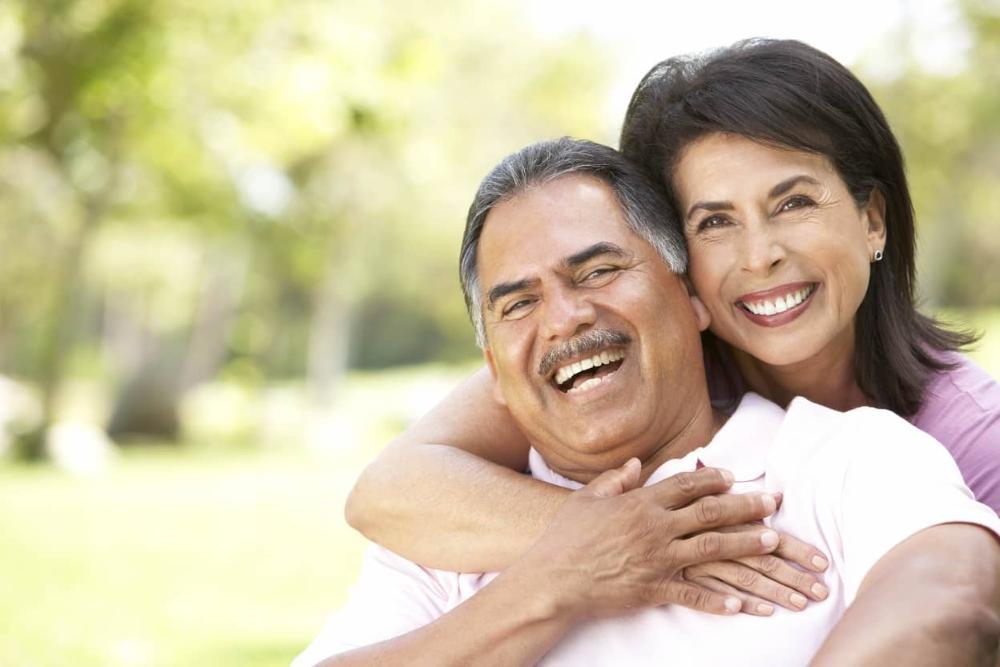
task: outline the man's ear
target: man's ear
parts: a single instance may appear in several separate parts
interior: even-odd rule
[[[701,300],[696,294],[691,293],[689,297],[691,301],[699,331],[705,331],[710,324],[711,320],[710,314],[707,308]]]
[[[493,388],[494,400],[499,404],[506,407],[507,405],[498,381],[495,364],[492,353],[489,347],[487,347],[483,350],[486,363],[493,380]]]
[[[695,294],[694,289],[689,277],[686,274],[682,276],[682,282],[686,289],[690,299],[695,316],[699,331],[703,331],[707,329],[711,320],[709,312],[707,308],[698,296]]]
[[[869,249],[869,256],[874,257],[876,251],[884,252],[887,234],[886,223],[886,205],[884,197],[879,188],[874,187],[864,208],[864,212],[867,223],[867,234]]]

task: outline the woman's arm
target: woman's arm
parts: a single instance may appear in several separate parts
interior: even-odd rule
[[[569,490],[532,479],[518,471],[526,469],[529,445],[505,408],[493,399],[493,379],[485,367],[457,387],[437,406],[393,441],[364,471],[349,496],[346,509],[347,522],[371,540],[423,566],[452,571],[471,572],[503,570],[529,550],[541,536],[569,494]],[[816,574],[826,569],[825,558],[815,549],[784,533],[773,557],[705,564],[696,576],[699,584],[740,597],[746,613],[770,615],[769,602],[797,611],[805,607],[807,599],[817,601],[827,597]],[[651,530],[660,529],[662,519],[647,508],[635,508],[649,513],[647,520]],[[745,525],[741,530],[753,532],[759,527]]]
[[[483,368],[452,391],[441,403],[401,434],[365,469],[347,500],[346,521],[368,538],[426,567],[467,572],[502,570],[527,551],[538,540],[570,491],[541,482],[517,471],[526,470],[529,445],[505,408],[493,399],[494,383],[487,369]]]

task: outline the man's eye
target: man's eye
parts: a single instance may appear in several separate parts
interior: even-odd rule
[[[619,269],[616,267],[599,267],[601,268],[593,269],[585,274],[583,280],[586,281],[592,281],[597,280],[603,277],[608,277]]]
[[[699,232],[715,228],[718,228],[728,224],[728,220],[722,216],[716,215],[712,215],[701,220],[698,224],[697,229]]]
[[[502,314],[505,317],[516,314],[532,303],[531,299],[521,299],[511,303],[503,309]]]
[[[781,212],[797,209],[810,206],[814,204],[813,200],[806,196],[802,195],[795,195],[784,201],[780,206],[778,210]]]

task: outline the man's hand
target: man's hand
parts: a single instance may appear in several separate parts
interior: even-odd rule
[[[787,534],[780,533],[780,544],[771,554],[698,564],[685,568],[683,575],[688,580],[720,593],[732,595],[741,599],[743,613],[766,616],[773,613],[775,604],[797,612],[805,608],[809,600],[822,601],[830,592],[817,575],[828,567],[828,559],[815,548]],[[724,531],[758,531],[760,526],[743,525],[720,529]]]
[[[531,570],[551,587],[558,610],[578,618],[615,615],[641,607],[673,603],[716,614],[736,614],[742,607],[740,598],[685,581],[679,574],[684,568],[698,563],[756,557],[772,552],[779,544],[779,534],[760,525],[731,533],[712,529],[758,521],[774,512],[778,503],[770,493],[725,494],[732,483],[732,475],[712,467],[680,474],[644,488],[637,488],[641,464],[634,458],[620,468],[608,471],[568,498],[541,539],[511,570]]]

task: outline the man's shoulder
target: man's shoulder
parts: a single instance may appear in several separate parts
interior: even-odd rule
[[[891,411],[869,407],[861,407],[841,412],[798,397],[790,403],[772,454],[772,460],[786,460],[795,465],[804,465],[808,462],[815,466],[843,469],[852,465],[887,465],[903,456],[915,456],[935,461],[952,459],[945,448],[932,437]]]

